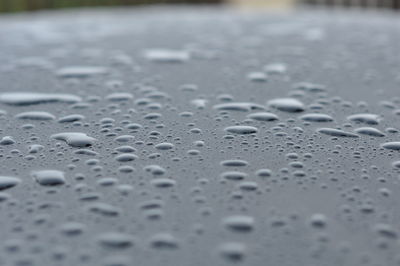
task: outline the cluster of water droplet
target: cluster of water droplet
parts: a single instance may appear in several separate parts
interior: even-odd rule
[[[388,77],[389,73],[375,74],[374,69],[356,70],[353,65],[364,61],[360,58],[353,58],[346,44],[359,43],[359,35],[345,31],[351,21],[320,17],[322,27],[315,27],[309,16],[270,18],[232,14],[193,14],[189,16],[144,14],[138,11],[139,19],[122,13],[118,20],[101,15],[95,20],[90,14],[76,21],[60,18],[54,24],[44,18],[22,33],[13,33],[0,47],[4,64],[0,69],[0,151],[1,169],[0,178],[1,244],[0,265],[95,265],[114,266],[145,265],[220,265],[241,263],[245,265],[394,265],[400,262],[397,219],[399,213],[395,199],[399,184],[400,158],[400,138],[396,127],[400,111],[400,98],[377,100],[382,95],[371,92],[371,76]],[[385,36],[364,44],[360,49],[386,45],[391,36]],[[346,71],[367,76],[357,82],[344,75]],[[32,46],[15,47],[15,42],[32,38]],[[343,30],[346,34],[341,43],[334,38]],[[369,54],[365,64],[375,63],[374,54]],[[362,37],[369,37],[369,32],[358,25]],[[388,88],[395,82],[389,75]],[[27,57],[26,53],[35,53],[35,57]],[[353,86],[355,95],[347,92]],[[384,58],[390,62],[392,54]]]

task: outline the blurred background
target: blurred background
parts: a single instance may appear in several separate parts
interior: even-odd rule
[[[225,4],[248,8],[291,8],[297,6],[313,6],[333,8],[336,7],[363,8],[380,8],[396,10],[400,10],[400,0],[0,0],[0,12],[5,13],[14,12],[33,11],[45,9],[51,9],[100,6],[127,6],[153,4]]]

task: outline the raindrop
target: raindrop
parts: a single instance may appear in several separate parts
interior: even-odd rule
[[[45,186],[56,186],[65,184],[66,182],[64,175],[64,172],[57,170],[39,170],[41,171],[36,171],[32,172],[32,176],[40,185]]]
[[[305,110],[304,104],[298,100],[293,98],[276,98],[278,99],[274,99],[267,102],[268,105],[281,111],[290,112],[301,112]]]
[[[318,132],[327,135],[335,137],[345,137],[356,138],[359,136],[353,133],[344,131],[332,128],[320,128],[316,131]]]
[[[80,97],[70,94],[64,94],[44,93],[22,92],[9,92],[0,94],[0,102],[11,105],[28,105],[45,103],[52,102],[56,102],[75,103],[81,101]]]
[[[31,111],[29,112],[24,112],[16,115],[15,117],[19,119],[36,120],[54,120],[55,118],[55,116],[50,113],[41,111]]]
[[[230,133],[237,134],[250,134],[257,133],[258,129],[256,127],[250,126],[229,126],[231,127],[226,127],[224,130]]]
[[[71,67],[66,67],[59,69],[56,73],[57,76],[61,78],[85,78],[97,75],[103,75],[107,73],[108,73],[108,69],[103,67],[93,66],[69,66]]]
[[[18,178],[9,176],[0,176],[0,191],[8,189],[13,187],[19,184],[22,181]]]
[[[62,133],[54,134],[51,137],[51,138],[64,141],[69,145],[73,147],[85,147],[93,145],[96,140],[97,139],[88,136],[84,133],[76,132],[64,132],[66,133]]]

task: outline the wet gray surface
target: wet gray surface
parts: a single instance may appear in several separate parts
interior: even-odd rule
[[[398,133],[400,113],[400,18],[391,13],[336,12],[332,13],[299,11],[291,14],[245,13],[219,9],[145,8],[107,11],[100,10],[9,16],[0,17],[0,106],[1,112],[0,173],[0,265],[103,265],[107,266],[148,265],[282,265],[375,265],[384,266],[399,265],[399,201],[400,137]]]

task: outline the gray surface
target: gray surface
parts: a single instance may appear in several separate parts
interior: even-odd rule
[[[400,19],[391,13],[323,12],[299,12],[291,14],[239,13],[230,10],[154,8],[133,10],[95,11],[9,16],[0,18],[0,81],[1,137],[12,136],[1,141],[1,196],[0,265],[172,265],[316,265],[371,265],[390,266],[399,264],[399,172],[392,163],[399,160],[398,144],[380,145],[387,142],[400,141],[397,131],[400,111]],[[328,114],[334,120],[329,122],[306,122],[299,117],[308,113]],[[289,113],[270,100],[289,97],[301,101],[298,107],[289,102]],[[246,117],[254,112],[273,112],[280,120],[263,115],[256,117],[274,121],[259,121]],[[379,116],[359,123],[349,115],[371,113]],[[244,104],[232,106],[244,111],[215,109],[229,100]],[[136,151],[131,155],[123,155],[115,148],[130,144]],[[355,130],[361,127],[375,127],[384,137],[364,135],[372,129]],[[14,92],[53,93],[49,95],[26,95],[22,102]],[[58,119],[72,114],[81,121],[60,123]],[[162,58],[155,48],[179,50]],[[139,129],[127,129],[128,122],[141,124]],[[235,166],[222,160],[244,159]],[[64,132],[78,132],[86,135],[56,135]],[[72,66],[91,66],[96,68],[64,69]],[[160,118],[148,119],[149,113],[160,113]],[[132,166],[135,170],[128,174],[122,166]],[[223,130],[236,125],[248,126],[244,128]],[[35,113],[21,113],[41,110],[51,114]],[[156,145],[165,141],[174,145]],[[344,134],[331,128],[340,129],[350,134]]]

